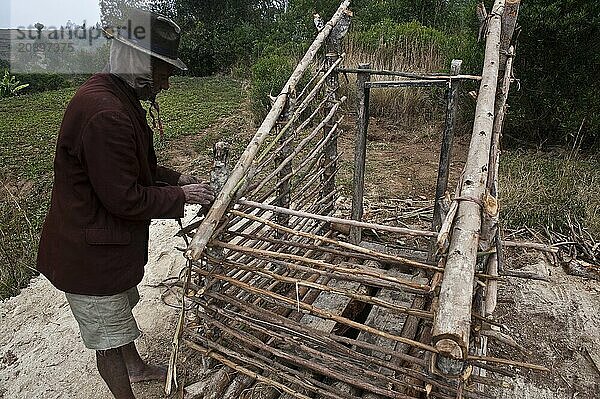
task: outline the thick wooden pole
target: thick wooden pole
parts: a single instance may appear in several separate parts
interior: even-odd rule
[[[369,111],[370,89],[366,88],[366,84],[370,79],[370,73],[359,73],[357,76],[357,110],[358,114],[357,121],[357,127],[355,149],[355,162],[354,167],[353,192],[351,218],[357,221],[362,221],[363,211],[364,189],[364,183],[366,160],[367,134],[369,121]],[[362,230],[358,227],[352,226],[350,230],[350,242],[358,246],[362,239]],[[358,69],[371,69],[371,64],[360,64]]]
[[[229,144],[224,142],[216,142],[213,147],[213,166],[210,175],[210,185],[214,192],[219,192],[230,176],[228,167],[230,151]],[[174,336],[172,342],[172,348],[170,356],[164,390],[167,395],[171,393],[173,386],[177,387],[177,372],[176,368],[178,359],[179,349],[179,343],[182,336],[185,322],[186,308],[186,302],[182,297],[180,312]],[[183,293],[187,292],[188,287],[191,281],[191,276],[192,262],[188,260],[188,264],[183,289]],[[213,255],[218,256],[222,255],[222,249],[216,247],[213,251]],[[223,270],[214,264],[213,267],[215,272],[220,272]],[[219,289],[216,285],[213,290]],[[207,286],[211,283],[207,281]],[[183,238],[185,239],[187,244],[187,238]],[[213,279],[213,283],[216,283]]]
[[[501,150],[500,145],[504,120],[507,108],[507,102],[512,76],[512,64],[514,57],[513,36],[516,25],[520,4],[520,0],[506,0],[502,21],[502,28],[500,48],[500,58],[499,73],[503,79],[497,90],[495,109],[495,117],[490,155],[490,162],[487,185],[490,198],[496,203],[495,212],[486,215],[482,228],[484,241],[484,245],[480,246],[483,251],[497,250],[486,259],[486,273],[493,276],[497,276],[499,272],[499,261],[502,249],[502,245],[498,236],[499,208],[497,204],[498,192],[498,170]],[[485,316],[491,315],[496,309],[498,284],[497,280],[489,280],[485,292],[484,305],[481,313]]]
[[[486,191],[489,165],[489,159],[494,119],[496,90],[497,86],[500,45],[501,22],[504,4],[504,0],[496,0],[489,22],[489,32],[487,38],[483,71],[470,147],[463,175],[463,182],[459,199],[459,205],[449,246],[448,255],[439,297],[439,306],[436,312],[433,327],[433,342],[440,353],[435,358],[435,366],[444,373],[456,375],[462,373],[462,365],[459,360],[467,359],[470,336],[474,278],[482,216],[482,208]]]
[[[502,19],[502,27],[500,49],[500,64],[499,68],[500,72],[505,71],[507,60],[510,56],[508,53],[510,47],[513,41],[513,36],[517,23],[517,19],[521,0],[505,0],[504,12]]]
[[[332,18],[320,32],[294,71],[278,97],[269,113],[257,131],[254,137],[238,161],[229,178],[204,220],[197,230],[185,255],[188,259],[198,260],[212,236],[246,174],[253,162],[259,150],[276,123],[284,109],[289,94],[295,92],[296,86],[306,70],[310,65],[323,43],[349,6],[351,0],[344,0]]]

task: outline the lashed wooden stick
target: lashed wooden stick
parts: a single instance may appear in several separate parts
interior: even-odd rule
[[[259,381],[270,385],[297,398],[302,399],[312,399],[295,391],[294,391],[285,385],[265,377],[259,374],[237,364],[231,361],[225,357],[194,342],[188,340],[184,340],[184,343],[193,349],[204,355],[214,359],[220,362],[228,367],[251,377]]]
[[[425,291],[429,291],[430,287],[426,285],[421,284],[398,277],[391,276],[366,269],[360,268],[350,268],[342,267],[320,260],[312,259],[290,254],[281,253],[265,250],[257,250],[219,241],[213,241],[211,245],[223,248],[264,257],[270,259],[279,259],[291,261],[302,262],[318,268],[332,270],[353,275],[361,275],[375,278],[389,282]]]
[[[496,357],[482,356],[468,355],[466,360],[473,361],[484,362],[488,362],[497,364],[508,365],[539,371],[546,372],[550,372],[550,370],[546,367],[529,363],[510,360]]]
[[[315,98],[325,83],[326,79],[331,75],[335,67],[331,67],[324,75],[308,95],[297,108],[288,122],[276,136],[274,140],[268,145],[257,159],[259,164],[264,158],[273,148],[280,139],[293,125],[293,124],[301,115]],[[315,110],[310,117],[301,124],[295,131],[301,131],[309,124],[313,117],[317,114],[317,110]],[[336,65],[340,64],[346,54],[343,54],[340,59],[337,60]],[[327,98],[320,104],[326,103]]]
[[[379,330],[362,324],[341,316],[334,314],[326,310],[310,305],[299,302],[276,293],[253,287],[226,276],[222,275],[216,275],[198,268],[197,273],[224,281],[248,291],[264,297],[268,297],[293,308],[297,307],[319,317],[329,319],[356,329],[360,330],[389,339],[407,344],[426,351],[434,352],[438,351],[434,347],[415,341],[406,339],[402,337]]]
[[[342,357],[335,357],[327,353],[316,350],[310,347],[297,339],[286,334],[281,334],[271,331],[267,328],[256,325],[251,325],[245,324],[250,328],[259,330],[274,336],[279,340],[297,349],[288,353],[267,345],[258,340],[250,334],[235,330],[222,323],[215,320],[209,320],[219,328],[236,339],[271,353],[275,356],[300,365],[326,375],[342,380],[366,390],[374,391],[389,397],[396,398],[402,397],[391,391],[383,389],[376,385],[370,384],[375,380],[380,379],[386,381],[391,385],[394,381],[386,376],[381,376],[366,368],[361,364],[356,365],[344,360]],[[294,352],[304,354],[313,358],[307,359],[293,355]],[[359,377],[359,372],[370,377],[368,382]],[[212,307],[212,310],[222,313],[224,311]],[[421,391],[425,390],[420,387],[414,387]],[[344,371],[335,371],[336,367]],[[356,362],[359,358],[349,360]]]
[[[437,233],[430,231],[403,228],[372,223],[362,222],[340,218],[332,217],[328,217],[316,214],[312,214],[296,210],[283,208],[247,200],[239,200],[240,204],[275,212],[287,213],[293,216],[322,220],[329,223],[337,223],[343,225],[353,226],[380,231],[415,236],[432,237],[436,237]]]
[[[322,240],[320,236],[316,236],[300,231],[295,231],[276,224],[276,223],[234,210],[230,212],[235,215],[240,216],[266,224],[273,228],[284,231],[291,234],[312,238],[316,240],[325,242],[361,253],[378,257],[382,261],[409,266],[428,270],[443,271],[439,267],[430,265],[404,258],[376,252],[360,246],[326,238]],[[308,214],[304,212],[294,211],[289,211],[297,214],[301,214],[315,216],[314,219],[321,220],[327,222],[331,222],[343,219]],[[259,204],[259,207],[271,208],[271,205],[267,205]],[[241,203],[254,205],[254,203],[247,201],[240,201]]]
[[[257,329],[267,334],[272,334],[279,337],[286,336],[293,339],[296,334],[303,339],[317,344],[324,350],[330,350],[351,356],[367,364],[371,363],[400,372],[410,374],[419,380],[451,392],[456,392],[456,388],[441,381],[437,381],[425,374],[414,371],[377,358],[354,351],[345,345],[364,347],[388,354],[393,357],[400,356],[413,363],[425,366],[423,360],[389,350],[367,343],[331,334],[327,334],[313,330],[299,324],[290,323],[290,321],[263,309],[258,309],[237,300],[232,300],[232,304],[250,314],[261,319],[253,319],[239,312],[233,312],[207,304],[203,305],[210,310],[218,313],[230,319],[236,320],[253,329]],[[465,391],[465,398],[481,399],[485,397],[473,392]],[[229,299],[217,293],[208,294],[222,301],[226,301]],[[262,317],[270,322],[262,322]],[[341,346],[338,342],[345,344]]]
[[[428,319],[432,319],[432,313],[425,311],[413,309],[382,300],[371,296],[359,294],[345,290],[303,280],[298,278],[286,277],[259,267],[248,266],[240,263],[230,262],[224,259],[211,258],[209,255],[208,259],[216,262],[220,262],[224,265],[228,265],[240,269],[255,272],[269,277],[277,281],[299,286],[317,289],[318,290],[338,294],[366,303],[383,307],[397,312],[409,314],[422,318]]]

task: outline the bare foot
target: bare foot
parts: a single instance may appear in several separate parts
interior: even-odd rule
[[[134,383],[144,381],[159,380],[164,381],[166,380],[167,372],[166,368],[158,366],[149,365],[145,365],[140,371],[133,372],[129,372],[129,378],[130,382]]]

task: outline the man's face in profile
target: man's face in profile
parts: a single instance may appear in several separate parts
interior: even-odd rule
[[[152,96],[155,97],[163,90],[168,90],[170,86],[169,85],[169,79],[173,74],[175,70],[175,67],[165,62],[156,59],[152,59]]]

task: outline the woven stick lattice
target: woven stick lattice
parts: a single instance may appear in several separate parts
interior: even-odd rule
[[[453,211],[447,218],[438,238],[438,231],[345,220],[336,214],[335,178],[338,167],[337,138],[342,132],[345,97],[337,95],[337,73],[345,55],[335,53],[352,16],[346,0],[323,28],[277,98],[272,109],[229,176],[204,221],[181,229],[180,236],[193,238],[187,250],[188,266],[179,285],[184,287],[181,316],[174,337],[167,392],[176,381],[177,354],[180,342],[203,355],[209,364],[218,363],[225,366],[211,377],[212,383],[205,385],[204,397],[240,398],[243,392],[256,392],[250,396],[265,398],[420,398],[489,398],[479,387],[502,384],[481,372],[473,376],[472,369],[509,374],[508,366],[543,369],[533,365],[471,352],[450,360],[443,339],[432,341],[432,323],[438,323],[439,292],[447,266],[443,245],[436,261],[425,261],[351,242],[332,228],[335,223],[355,228],[368,228],[391,237],[438,239],[442,243],[453,240]],[[487,317],[488,313],[468,315],[480,329],[498,325]],[[484,270],[474,270],[471,278],[483,285],[500,277],[484,274]],[[402,326],[409,317],[422,334],[410,333]],[[321,46],[326,48],[325,62],[315,60]],[[298,91],[302,77],[312,71],[307,84]],[[419,207],[415,215],[433,209],[433,204]],[[438,79],[452,80],[451,76],[438,75]],[[459,373],[447,372],[458,364]]]

